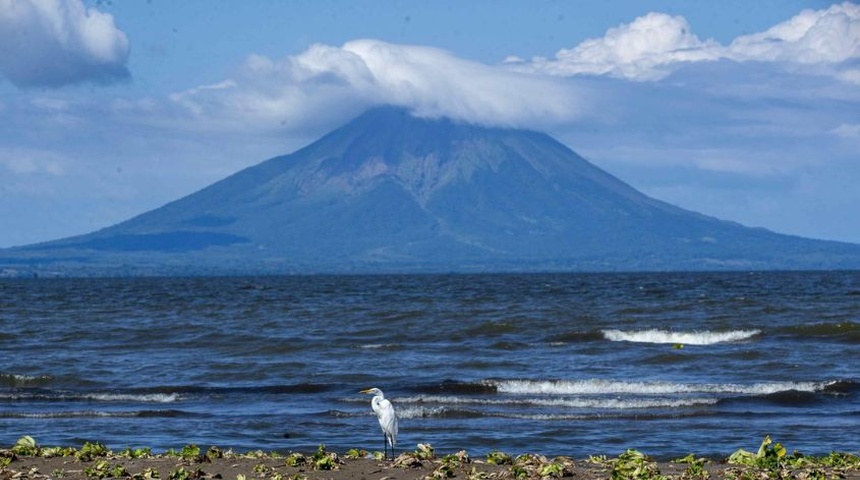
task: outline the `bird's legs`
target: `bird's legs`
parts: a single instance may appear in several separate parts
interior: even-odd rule
[[[384,432],[384,458],[394,460],[395,456],[394,455],[394,448],[393,444],[391,447],[390,458],[388,455],[388,447],[392,442],[390,441],[390,437],[386,434]]]
[[[394,460],[395,458],[395,454],[393,442],[390,440],[393,440],[389,437],[388,439],[391,446],[391,459]]]

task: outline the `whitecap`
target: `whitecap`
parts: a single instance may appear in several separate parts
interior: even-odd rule
[[[373,350],[378,349],[388,349],[397,348],[398,346],[397,344],[387,343],[381,343],[379,344],[364,344],[359,346],[359,348],[364,349],[369,349]]]
[[[99,393],[93,393],[80,396],[84,399],[105,402],[132,402],[155,403],[171,403],[179,400],[179,395],[175,393],[134,394]]]
[[[530,406],[593,409],[615,409],[619,410],[632,409],[665,408],[678,408],[713,405],[717,403],[718,399],[714,397],[700,398],[667,398],[663,397],[641,398],[616,398],[594,397],[559,398],[504,398],[498,399],[444,396],[423,396],[419,397],[408,397],[400,399],[401,404],[415,404],[468,405],[509,406]]]
[[[701,331],[683,332],[655,329],[632,331],[609,329],[602,331],[604,338],[611,341],[622,341],[640,343],[671,344],[698,345],[707,345],[742,341],[747,340],[761,333],[758,329],[722,331]]]
[[[433,417],[441,415],[445,411],[444,407],[405,406],[404,406],[396,406],[397,417],[402,419],[421,418]]]
[[[599,395],[610,394],[655,395],[690,394],[700,393],[727,394],[764,395],[787,391],[798,391],[813,392],[822,390],[826,384],[819,382],[774,382],[749,384],[713,383],[639,382],[595,379],[573,381],[551,380],[511,380],[495,382],[500,393],[525,395],[530,394],[557,395]]]

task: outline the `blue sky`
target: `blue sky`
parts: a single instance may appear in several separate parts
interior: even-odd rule
[[[651,196],[708,215],[790,234],[860,243],[860,3],[778,0],[707,2],[673,1],[470,1],[152,1],[0,0],[0,248],[91,232],[168,203],[252,164],[295,150],[371,106],[402,105],[423,116],[450,116],[467,122],[545,130],[600,167]]]

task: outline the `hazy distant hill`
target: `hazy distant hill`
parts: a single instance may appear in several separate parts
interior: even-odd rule
[[[751,228],[684,210],[644,195],[584,159],[546,134],[529,131],[472,126],[443,119],[418,119],[401,109],[379,108],[366,113],[301,150],[250,167],[193,194],[103,230],[76,237],[0,251],[0,266],[20,271],[58,271],[75,274],[276,273],[412,271],[812,269],[860,268],[860,245],[804,239]]]

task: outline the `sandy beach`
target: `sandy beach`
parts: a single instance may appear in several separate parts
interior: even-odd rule
[[[438,480],[453,478],[468,480],[577,478],[582,479],[655,479],[666,478],[689,479],[757,479],[780,478],[821,479],[827,478],[860,479],[860,457],[852,454],[833,454],[804,460],[796,454],[779,458],[766,451],[768,457],[755,458],[748,464],[691,457],[660,463],[632,449],[615,457],[591,457],[583,460],[564,457],[547,458],[541,455],[527,454],[513,457],[497,452],[484,458],[471,458],[466,451],[439,456],[429,447],[420,445],[413,451],[401,453],[397,458],[385,460],[364,451],[339,454],[321,449],[313,453],[292,453],[286,454],[255,452],[243,453],[223,452],[213,447],[205,452],[191,445],[181,451],[155,455],[140,451],[115,453],[102,449],[44,448],[28,452],[20,448],[0,449],[0,479],[92,479],[115,478],[150,479],[156,478],[177,480],[216,478],[220,479],[361,480]]]

